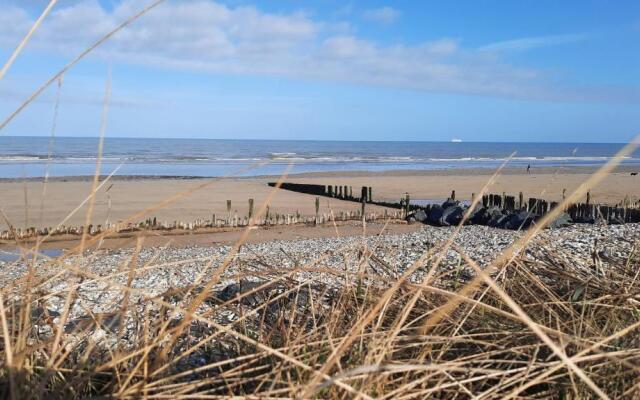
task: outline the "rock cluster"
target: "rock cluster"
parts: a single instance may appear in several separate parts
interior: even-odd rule
[[[487,207],[478,203],[470,213],[465,223],[469,225],[479,225],[505,229],[515,230],[526,229],[539,220],[542,216],[531,211],[521,210],[509,210],[501,207],[493,206]],[[431,205],[427,208],[420,208],[409,214],[405,219],[409,222],[420,222],[431,225],[438,226],[456,226],[462,222],[466,213],[468,212],[469,206],[463,205],[458,201],[449,199],[443,203]],[[568,214],[564,212],[548,225],[554,228],[565,227],[574,222]]]

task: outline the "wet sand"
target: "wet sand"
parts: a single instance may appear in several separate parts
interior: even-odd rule
[[[91,219],[92,224],[103,224],[107,221],[117,222],[144,210],[137,219],[142,220],[148,217],[156,217],[160,221],[192,221],[198,218],[210,219],[214,213],[221,219],[226,215],[226,200],[232,200],[232,210],[242,216],[247,214],[249,197],[255,200],[256,213],[270,196],[270,213],[299,213],[312,216],[315,212],[315,197],[283,190],[274,190],[266,185],[273,177],[252,178],[222,179],[117,178],[104,184],[97,193]],[[458,199],[468,199],[485,185],[493,172],[489,170],[449,170],[445,171],[409,171],[322,173],[305,174],[287,177],[286,181],[293,182],[352,186],[355,195],[361,186],[372,186],[374,200],[397,202],[403,193],[409,192],[413,200],[426,199],[445,199],[455,189]],[[87,204],[74,211],[87,197],[93,184],[89,179],[66,178],[50,181],[44,188],[41,181],[0,181],[0,208],[14,227],[54,226],[67,218],[66,226],[84,225],[87,212]],[[563,187],[569,192],[575,189],[591,175],[593,168],[536,169],[529,175],[520,170],[506,169],[490,188],[489,192],[515,194],[522,191],[526,197],[541,197],[550,200],[561,199]],[[640,198],[640,176],[632,176],[628,168],[611,173],[599,186],[591,188],[592,202],[616,203],[628,195],[635,199]],[[359,209],[360,204],[328,198],[321,198],[321,212],[325,213]],[[0,217],[0,230],[7,230],[7,222]],[[380,207],[368,206],[370,211],[383,211]]]

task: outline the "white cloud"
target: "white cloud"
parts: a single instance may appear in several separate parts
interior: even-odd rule
[[[397,21],[401,14],[400,11],[388,6],[384,7],[366,10],[363,13],[363,17],[367,20],[383,24],[388,25],[392,24]]]
[[[541,47],[553,46],[573,43],[582,41],[588,38],[588,36],[583,34],[568,34],[564,35],[555,35],[547,36],[522,38],[492,43],[481,47],[480,50],[485,51],[523,51]]]
[[[206,0],[168,2],[158,7],[116,35],[94,54],[111,61],[161,68],[173,68],[214,73],[266,76],[339,82],[362,85],[373,85],[417,90],[536,99],[569,99],[582,97],[567,89],[560,92],[557,84],[549,85],[547,74],[535,69],[518,67],[503,62],[499,52],[464,48],[459,41],[446,38],[414,45],[385,45],[354,35],[347,29],[336,30],[331,24],[316,20],[301,12],[283,13],[268,13],[253,7],[232,7]],[[95,0],[85,0],[55,10],[36,33],[27,50],[53,52],[73,56],[142,7],[138,1],[126,0],[108,12]],[[27,30],[34,17],[15,7],[0,9],[0,44],[16,43]],[[533,47],[540,43],[530,40],[519,45],[491,44],[488,49]]]

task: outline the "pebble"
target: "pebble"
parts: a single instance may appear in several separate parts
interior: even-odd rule
[[[281,278],[284,272],[292,272],[289,277],[296,282],[320,283],[332,287],[348,284],[345,271],[355,274],[366,272],[367,282],[374,283],[376,276],[384,277],[383,283],[396,278],[417,262],[425,252],[449,239],[456,228],[428,226],[413,233],[393,235],[341,237],[269,242],[243,245],[237,254],[230,258],[231,246],[171,248],[143,248],[135,259],[137,264],[130,286],[136,290],[128,297],[129,313],[125,322],[113,323],[113,314],[122,310],[124,294],[116,285],[127,286],[134,249],[103,250],[69,258],[45,267],[46,261],[40,260],[35,268],[39,277],[54,277],[34,289],[45,301],[37,306],[46,308],[50,317],[62,315],[68,289],[77,285],[77,299],[72,308],[66,328],[69,341],[79,340],[86,335],[108,347],[133,337],[140,326],[136,322],[145,311],[161,315],[160,306],[147,300],[158,295],[175,306],[186,307],[185,291],[197,289],[221,272],[219,282],[213,288],[214,297],[241,279],[257,282]],[[592,268],[594,250],[605,263],[628,256],[640,238],[640,224],[603,226],[575,224],[569,227],[543,230],[526,248],[523,256],[532,259],[541,258],[551,251],[555,256],[570,260],[581,268]],[[482,226],[464,226],[452,242],[484,268],[525,233]],[[239,318],[238,310],[216,306],[224,302],[219,295],[217,300],[203,304],[197,311],[201,313],[214,310],[213,317],[221,324],[226,325]],[[459,254],[450,248],[444,255],[438,273],[460,269],[459,279],[468,279],[474,272],[465,268]],[[0,285],[6,286],[26,273],[26,264],[0,262]],[[70,327],[87,320],[88,311],[107,322],[100,327],[85,327],[85,332],[76,332]],[[409,279],[414,282],[420,282],[432,264],[424,262]],[[81,280],[77,274],[64,268],[72,266],[92,275]],[[258,306],[265,296],[253,296],[248,309]],[[41,322],[36,323],[42,335],[54,333]],[[20,291],[15,289],[12,301],[20,302]],[[123,326],[127,332],[119,337],[114,331]],[[180,312],[170,315],[178,322],[182,317]],[[305,271],[293,273],[295,267],[305,267]],[[281,294],[285,290],[279,287],[273,295]],[[228,266],[220,269],[227,258]],[[194,358],[196,364],[203,360]],[[326,270],[321,272],[309,269]]]

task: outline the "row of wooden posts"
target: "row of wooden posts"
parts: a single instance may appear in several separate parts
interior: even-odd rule
[[[286,182],[278,184],[277,182],[269,182],[268,185],[272,187],[278,186],[280,189],[292,191],[300,193],[309,194],[320,196],[336,198],[343,200],[369,203],[373,203],[372,187],[362,185],[359,197],[353,195],[353,187],[346,185],[328,185],[310,184],[290,183]]]
[[[81,235],[85,232],[90,235],[94,235],[107,232],[123,233],[144,230],[182,230],[191,231],[208,228],[222,228],[245,227],[250,225],[267,226],[306,224],[318,225],[335,221],[371,221],[403,218],[402,211],[385,209],[381,212],[366,212],[364,205],[358,210],[341,211],[333,213],[321,212],[320,197],[316,197],[314,201],[315,215],[303,215],[299,212],[291,213],[280,213],[274,212],[267,206],[263,216],[256,216],[254,199],[248,199],[248,212],[245,216],[238,215],[237,210],[233,210],[231,200],[226,200],[226,215],[212,214],[211,219],[201,218],[191,222],[175,221],[158,221],[156,217],[150,218],[138,223],[106,223],[102,225],[72,226],[64,226],[39,228],[31,227],[26,229],[14,228],[0,232],[0,240],[10,240],[59,235]]]
[[[281,183],[280,188],[297,192],[337,198],[350,201],[356,201],[361,203],[361,214],[365,214],[365,204],[372,204],[400,210],[402,219],[414,210],[421,209],[429,210],[431,206],[423,206],[411,204],[410,193],[405,193],[398,203],[374,201],[372,197],[372,187],[362,186],[360,198],[352,196],[352,186],[336,185],[327,185],[288,183]],[[568,213],[572,220],[576,222],[591,222],[598,219],[613,223],[640,222],[640,201],[633,204],[625,200],[619,205],[614,206],[598,204],[593,204],[590,192],[588,192],[584,203],[571,204],[564,211]],[[525,198],[522,191],[516,196],[503,194],[487,194],[482,197],[482,205],[486,207],[497,207],[505,211],[516,211],[523,210],[538,215],[544,215],[556,207],[560,203],[537,198]],[[450,199],[456,200],[456,193],[454,189],[451,193]],[[561,198],[565,199],[567,190],[563,189]],[[269,186],[276,187],[276,182],[269,182]],[[474,200],[475,195],[473,193],[470,201]]]
[[[637,204],[626,203],[626,205],[612,205],[597,204],[593,203],[590,192],[586,194],[585,202],[574,203],[567,206],[563,211],[567,213],[574,222],[594,222],[598,220],[609,223],[635,223],[640,222],[640,209]],[[560,203],[537,198],[529,198],[526,202],[522,192],[520,191],[517,202],[515,196],[511,196],[504,194],[488,194],[483,196],[482,203],[484,207],[498,207],[506,211],[516,211],[518,210],[527,211],[540,216],[544,215],[557,207]],[[563,200],[566,196],[566,189],[563,189]]]

